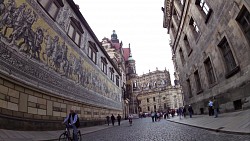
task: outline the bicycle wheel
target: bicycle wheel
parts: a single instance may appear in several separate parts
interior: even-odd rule
[[[78,140],[78,141],[82,141],[80,129],[77,134]]]
[[[59,141],[68,141],[68,139],[66,133],[62,133],[59,137]]]

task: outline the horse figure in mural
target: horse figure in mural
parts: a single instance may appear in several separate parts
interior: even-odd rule
[[[3,34],[5,37],[8,28],[12,28],[13,26],[13,13],[15,12],[16,8],[16,4],[14,0],[9,0],[7,4],[5,6],[2,0],[2,3],[1,1],[2,19],[0,21],[0,30],[2,30],[4,26],[6,26],[4,30],[3,29]]]

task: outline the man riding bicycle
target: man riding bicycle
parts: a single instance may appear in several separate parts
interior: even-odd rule
[[[72,106],[70,110],[70,113],[69,114],[62,123],[65,124],[67,125],[65,126],[69,129],[70,128],[74,129],[73,130],[74,141],[77,141],[78,140],[77,133],[77,125],[76,125],[78,118],[78,116],[76,112],[76,107],[74,106]]]

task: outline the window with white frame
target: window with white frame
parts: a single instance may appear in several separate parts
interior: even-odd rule
[[[68,29],[68,35],[78,46],[80,45],[81,35],[84,33],[79,21],[78,22],[75,18],[71,17],[71,21]]]
[[[110,67],[110,78],[114,83],[114,69]]]
[[[191,16],[191,18],[189,24],[191,28],[191,29],[193,32],[194,38],[197,39],[200,34],[200,31],[197,25],[197,24]]]
[[[204,61],[205,68],[207,73],[208,83],[211,84],[215,83],[215,76],[213,68],[212,63],[210,59],[211,58],[207,58],[205,62]]]
[[[56,15],[57,16],[60,9],[60,8],[64,6],[63,2],[61,1],[63,0],[38,0],[38,2],[44,9],[52,18],[54,20],[56,19]]]
[[[107,62],[106,58],[102,57],[101,58],[101,69],[106,75],[107,73]]]
[[[116,84],[119,88],[119,85],[120,81],[119,83],[120,80],[118,75],[116,75]]]
[[[98,51],[96,46],[95,43],[94,43],[90,41],[87,42],[89,43],[88,50],[88,56],[96,65],[96,59],[97,53]]]
[[[239,67],[237,65],[231,49],[227,40],[225,36],[218,45],[219,49],[220,48],[223,58],[226,70],[226,78],[230,77],[231,76],[239,71]]]
[[[205,19],[205,23],[207,23],[210,16],[211,16],[212,10],[208,5],[205,0],[196,0],[195,4],[197,5],[201,12],[202,10],[202,13],[205,13],[203,14]]]
[[[236,20],[240,26],[244,34],[250,43],[250,14],[246,7],[245,8],[244,4],[240,11],[239,15],[237,16]]]

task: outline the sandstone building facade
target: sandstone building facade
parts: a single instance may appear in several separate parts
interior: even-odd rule
[[[165,70],[161,71],[157,69],[155,70],[157,71],[150,72],[137,77],[135,81],[133,86],[134,88],[134,95],[136,95],[138,102],[138,108],[139,112],[146,113],[150,113],[156,111],[163,112],[169,109],[176,109],[183,106],[183,103],[181,87],[178,84],[174,86],[171,85],[171,81],[169,71]]]
[[[218,99],[220,106],[220,111],[225,112],[250,108],[250,75],[249,71],[250,65],[250,29],[249,31],[250,23],[250,1],[246,0],[221,0],[217,1],[207,0],[165,0],[164,5],[162,8],[164,15],[163,27],[168,29],[171,40],[170,46],[171,46],[175,68],[180,78],[180,82],[183,88],[185,104],[190,104],[194,107],[194,112],[198,114],[208,113],[207,104],[214,97]]]
[[[126,82],[127,84],[126,76],[126,72],[125,55],[124,50],[123,45],[122,41],[120,42],[116,33],[114,29],[113,32],[111,36],[111,39],[104,37],[102,40],[102,45],[108,54],[120,71],[121,75],[120,80],[121,83],[120,83],[122,90],[122,94],[123,118],[127,117],[129,113],[129,100],[127,96],[126,95]],[[112,68],[107,68],[104,66],[102,66],[106,68],[104,70],[110,69]],[[118,77],[120,76],[115,76]]]
[[[121,74],[119,69],[103,48],[101,44],[79,10],[73,0],[5,0],[0,2],[0,104],[0,128],[31,130],[44,130],[62,128],[61,122],[73,105],[77,107],[77,111],[82,122],[83,126],[104,122],[107,115],[114,114],[122,114],[122,95]],[[106,67],[111,69],[104,70]]]

